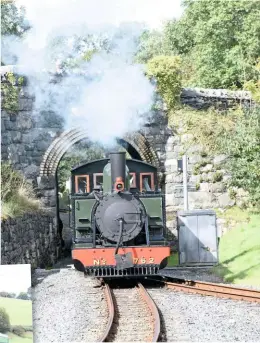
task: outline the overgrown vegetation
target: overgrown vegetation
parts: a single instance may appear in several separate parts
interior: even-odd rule
[[[250,91],[252,95],[252,97],[256,102],[260,103],[260,58],[258,58],[256,66],[254,68],[256,72],[257,76],[254,80],[250,80],[245,83],[244,86],[245,89]]]
[[[19,108],[19,95],[23,82],[23,78],[21,77],[16,77],[13,73],[9,72],[5,74],[6,80],[5,82],[1,82],[2,104],[2,109],[3,109],[10,113],[14,114],[18,112]]]
[[[235,110],[231,109],[224,113],[220,113],[213,109],[206,111],[197,111],[185,108],[170,112],[170,124],[181,134],[188,134],[189,139],[186,140],[184,148],[187,152],[191,146],[200,145],[208,156],[214,156],[222,153],[228,157],[222,162],[222,166],[231,176],[227,186],[239,188],[243,189],[249,193],[251,206],[260,206],[260,130],[260,106],[255,106],[248,109],[239,108]],[[214,176],[214,182],[218,182],[222,179],[222,175],[221,171],[217,171]],[[200,163],[194,167],[194,173],[198,174],[202,164]]]
[[[13,218],[27,212],[38,210],[40,209],[40,201],[36,197],[33,187],[19,172],[14,170],[8,163],[2,163],[1,168],[1,219],[6,219],[9,217]]]
[[[173,56],[157,56],[148,61],[147,65],[147,69],[146,73],[148,77],[156,79],[157,85],[157,90],[164,100],[167,105],[168,109],[174,108],[179,99],[179,97],[181,90],[181,61],[179,57]]]

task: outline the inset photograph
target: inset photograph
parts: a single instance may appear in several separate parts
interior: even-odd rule
[[[33,343],[33,330],[32,311],[31,288],[31,264],[20,264],[18,265],[0,265],[0,339],[0,343]]]

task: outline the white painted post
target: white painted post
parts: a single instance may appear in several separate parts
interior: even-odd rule
[[[188,191],[187,174],[187,155],[183,155],[183,186],[184,202],[184,210],[187,211],[188,209]]]

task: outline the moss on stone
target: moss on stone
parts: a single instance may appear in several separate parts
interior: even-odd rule
[[[213,183],[220,182],[223,178],[223,173],[219,171],[216,171],[212,176],[212,181]]]

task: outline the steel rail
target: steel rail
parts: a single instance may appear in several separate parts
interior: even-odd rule
[[[184,283],[164,282],[168,288],[189,293],[195,293],[205,295],[216,296],[221,298],[225,298],[237,300],[241,300],[260,303],[260,291],[234,287],[226,285],[223,285],[212,283],[197,281],[188,280],[184,280]]]
[[[160,330],[161,332],[160,318],[158,310],[153,300],[145,289],[143,285],[140,283],[138,283],[138,290],[140,293],[141,297],[148,307],[152,315],[153,326],[153,330],[151,340],[149,336],[149,342],[156,342],[159,340]],[[109,312],[109,316],[105,331],[102,335],[98,341],[99,342],[106,342],[112,329],[115,316],[115,307],[114,302],[110,288],[108,284],[105,284],[105,289],[104,287]]]
[[[149,294],[141,283],[138,283],[138,288],[143,299],[147,304],[152,314],[153,319],[153,323],[154,327],[153,334],[151,341],[152,342],[158,342],[161,329],[160,318],[158,310],[153,300]]]
[[[111,291],[109,285],[107,284],[105,284],[104,288],[107,304],[108,304],[109,316],[105,332],[103,334],[98,341],[99,342],[105,342],[111,330],[113,324],[115,313],[115,309]]]

